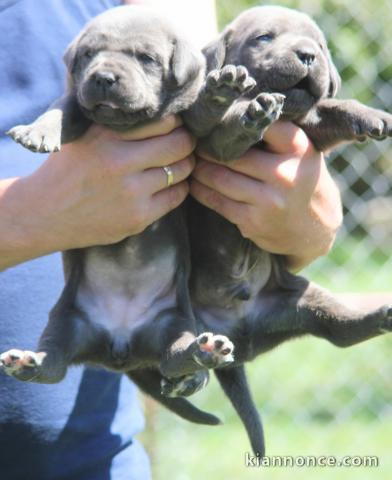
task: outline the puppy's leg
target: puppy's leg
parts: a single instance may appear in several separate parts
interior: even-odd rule
[[[242,95],[250,91],[256,84],[255,80],[249,76],[246,68],[242,66],[227,65],[220,70],[213,70],[208,74],[204,85],[195,103],[183,115],[184,121],[193,133],[198,137],[202,137],[208,134],[222,119],[224,115],[233,102]]]
[[[232,343],[226,336],[220,335],[215,335],[209,332],[204,332],[195,338],[193,334],[186,332],[170,345],[160,365],[160,370],[165,377],[174,378],[185,376],[206,368],[214,368],[226,365],[234,361],[233,353],[234,347]]]
[[[141,390],[149,395],[167,408],[183,418],[194,423],[212,425],[217,425],[221,423],[219,419],[213,415],[202,411],[183,398],[170,398],[170,396],[163,396],[161,393],[161,382],[162,376],[158,371],[150,369],[142,369],[140,370],[130,371],[127,375]]]
[[[30,150],[37,152],[45,153],[59,151],[62,144],[70,142],[81,136],[87,129],[91,123],[81,112],[75,97],[70,94],[62,97],[55,101],[46,112],[29,125],[21,125],[14,127],[7,132],[14,140]]]
[[[207,377],[205,373],[191,377],[197,372],[231,363],[234,359],[232,354],[234,347],[227,337],[220,335],[214,335],[210,333],[203,333],[197,337],[193,334],[195,330],[193,314],[185,316],[177,310],[171,310],[163,313],[161,317],[148,327],[144,325],[135,331],[132,337],[131,344],[132,355],[145,363],[150,364],[158,363],[161,374],[168,379],[172,386],[167,386],[166,390],[188,395],[188,388],[195,391],[202,385],[206,384]]]
[[[258,142],[262,140],[264,132],[269,125],[278,119],[282,111],[284,100],[284,96],[280,94],[261,93],[254,100],[241,100],[232,105],[224,117],[220,125],[215,128],[209,136],[201,139],[200,143],[202,148],[219,160],[226,161],[235,159],[244,154],[247,150]]]
[[[77,357],[88,350],[92,340],[97,338],[96,333],[92,331],[90,323],[84,319],[80,312],[55,309],[50,316],[49,322],[42,335],[36,352],[12,349],[0,355],[0,369],[19,380],[40,383],[57,383],[63,379],[70,364],[77,363]]]
[[[241,419],[245,427],[252,446],[253,452],[261,457],[265,455],[265,446],[263,429],[259,414],[253,400],[246,377],[245,371],[243,366],[238,366],[233,368],[219,369],[215,369],[215,374],[221,386],[231,402]]]
[[[303,297],[298,304],[297,321],[304,326],[306,332],[326,339],[337,346],[342,347],[346,347],[351,346],[380,335],[392,331],[392,305],[387,305],[368,312],[353,310],[340,303],[334,296],[326,292],[316,285],[310,284]]]
[[[258,317],[254,316],[250,329],[252,334],[249,340],[252,344],[251,352],[257,354],[270,349],[291,338],[307,334],[324,338],[339,347],[347,347],[388,332],[392,332],[392,306],[384,306],[369,312],[350,309],[341,303],[331,294],[299,277],[294,277],[298,287],[290,287],[290,290],[277,290],[264,295],[260,299]]]
[[[40,338],[38,347],[36,352],[13,349],[3,353],[0,357],[0,367],[5,373],[23,381],[31,381],[41,383],[57,383],[65,376],[67,368],[71,363],[78,363],[80,356],[88,352],[91,348],[100,338],[99,332],[96,332],[92,325],[80,310],[74,307],[74,301],[82,270],[82,260],[79,251],[74,250],[63,253],[64,265],[67,281],[59,300],[50,312],[48,323]]]
[[[344,100],[326,99],[319,102],[304,118],[297,122],[304,130],[319,151],[326,151],[343,142],[347,142],[364,141],[368,139],[382,140],[389,136],[392,136],[392,115],[386,112],[368,107],[354,100]]]
[[[209,374],[206,368],[196,361],[193,354],[196,349],[196,341],[193,323],[193,314],[187,317],[180,314],[178,310],[165,311],[161,316],[148,326],[142,326],[135,331],[132,336],[130,347],[132,357],[139,360],[142,364],[157,365],[161,376],[160,391],[162,395],[169,397],[188,396],[205,387],[209,379]]]

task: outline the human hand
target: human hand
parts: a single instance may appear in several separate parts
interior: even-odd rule
[[[60,152],[53,154],[30,176],[4,182],[4,194],[0,196],[4,219],[0,218],[0,222],[7,234],[7,238],[3,239],[0,251],[7,252],[6,245],[10,243],[9,259],[3,266],[13,264],[51,252],[94,245],[114,243],[130,235],[139,233],[156,220],[182,203],[189,189],[186,179],[194,167],[193,151],[196,140],[182,127],[179,117],[171,116],[157,122],[128,132],[118,133],[94,124],[78,141],[63,146]],[[174,176],[174,185],[167,188],[167,177],[162,167],[171,165]],[[18,218],[17,232],[8,225],[14,218]]]
[[[302,268],[318,257],[327,253],[331,247],[335,238],[336,232],[342,221],[342,212],[339,192],[326,167],[323,155],[315,150],[302,130],[289,122],[276,122],[265,132],[264,139],[268,151],[252,149],[239,159],[224,165],[202,152],[198,152],[200,157],[192,176],[190,192],[199,202],[214,210],[236,225],[244,237],[250,239],[261,248],[273,253],[285,255],[289,269],[296,271]]]

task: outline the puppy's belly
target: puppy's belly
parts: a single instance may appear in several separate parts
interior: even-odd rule
[[[86,256],[84,275],[77,292],[76,304],[88,317],[91,322],[98,324],[109,331],[122,330],[132,330],[136,325],[153,320],[159,313],[168,308],[175,307],[176,303],[175,287],[176,257],[175,251],[167,252],[144,265],[136,256],[128,256],[117,259],[102,254],[101,246],[89,250]]]

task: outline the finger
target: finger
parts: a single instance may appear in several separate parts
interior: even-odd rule
[[[196,145],[196,139],[183,128],[178,128],[166,135],[133,142],[131,145],[127,142],[123,142],[117,147],[121,150],[122,160],[131,172],[134,172],[156,167],[161,167],[173,164],[179,160],[188,157],[193,151]]]
[[[263,137],[266,146],[269,151],[278,154],[285,154],[304,155],[309,149],[313,148],[310,141],[302,129],[290,122],[282,121],[274,123],[268,128]]]
[[[270,184],[277,182],[277,174],[280,164],[292,158],[292,154],[276,154],[264,151],[256,148],[252,148],[245,153],[242,157],[233,161],[224,164],[229,169],[247,176],[250,178]],[[198,155],[214,164],[222,165],[222,163],[205,153],[203,152]]]
[[[148,223],[151,224],[180,205],[185,199],[189,192],[189,186],[188,182],[184,181],[156,193],[151,197],[147,207],[148,209]]]
[[[128,130],[124,132],[116,132],[116,136],[121,140],[130,141],[142,140],[153,137],[165,135],[171,132],[182,125],[182,121],[180,116],[176,115],[170,115],[159,120]]]
[[[230,199],[237,201],[251,204],[252,203],[262,204],[264,199],[263,196],[263,189],[266,185],[261,181],[233,170],[224,165],[220,165],[205,161],[199,160],[194,170],[192,175],[197,181],[205,186],[218,192]]]
[[[149,169],[140,173],[137,180],[139,182],[143,185],[143,190],[148,192],[155,193],[161,190],[168,188],[168,174],[164,171],[163,167],[156,167],[158,168]],[[195,159],[193,155],[190,156],[171,165],[170,166],[173,176],[173,185],[183,181],[191,174],[195,164]]]
[[[238,202],[228,198],[220,193],[202,184],[195,179],[193,179],[190,184],[190,194],[198,201],[205,206],[213,210],[224,217],[232,223],[238,225],[241,221],[241,219],[245,218],[248,205],[244,203]]]

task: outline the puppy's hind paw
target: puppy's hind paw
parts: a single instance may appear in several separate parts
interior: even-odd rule
[[[253,78],[249,76],[247,69],[243,66],[226,65],[221,70],[214,70],[209,73],[206,80],[206,92],[211,101],[220,105],[230,105],[231,103],[242,95],[254,88],[256,82]]]
[[[46,355],[44,352],[37,353],[30,351],[24,351],[16,349],[12,349],[6,352],[5,352],[0,355],[0,370],[3,370],[7,375],[12,376],[22,381],[30,381],[37,377],[40,373],[40,368]]]
[[[231,363],[235,360],[233,355],[234,347],[233,343],[224,335],[215,335],[209,332],[204,332],[197,337],[195,341],[196,343],[196,348],[193,354],[193,358],[198,364],[207,368],[217,368]]]
[[[30,125],[20,125],[12,128],[6,133],[15,141],[30,150],[34,152],[47,153],[59,151],[61,147],[61,141],[60,134],[47,128],[43,125],[34,123]]]
[[[209,375],[208,370],[201,370],[191,374],[187,375],[177,378],[169,378],[171,379],[163,378],[161,381],[161,394],[168,397],[180,397],[178,396],[186,397],[191,395],[204,388],[208,383],[209,379]]]
[[[285,96],[277,93],[261,93],[254,99],[249,102],[247,109],[241,120],[242,125],[246,130],[255,131],[261,131],[277,120],[278,120],[282,112]]]

